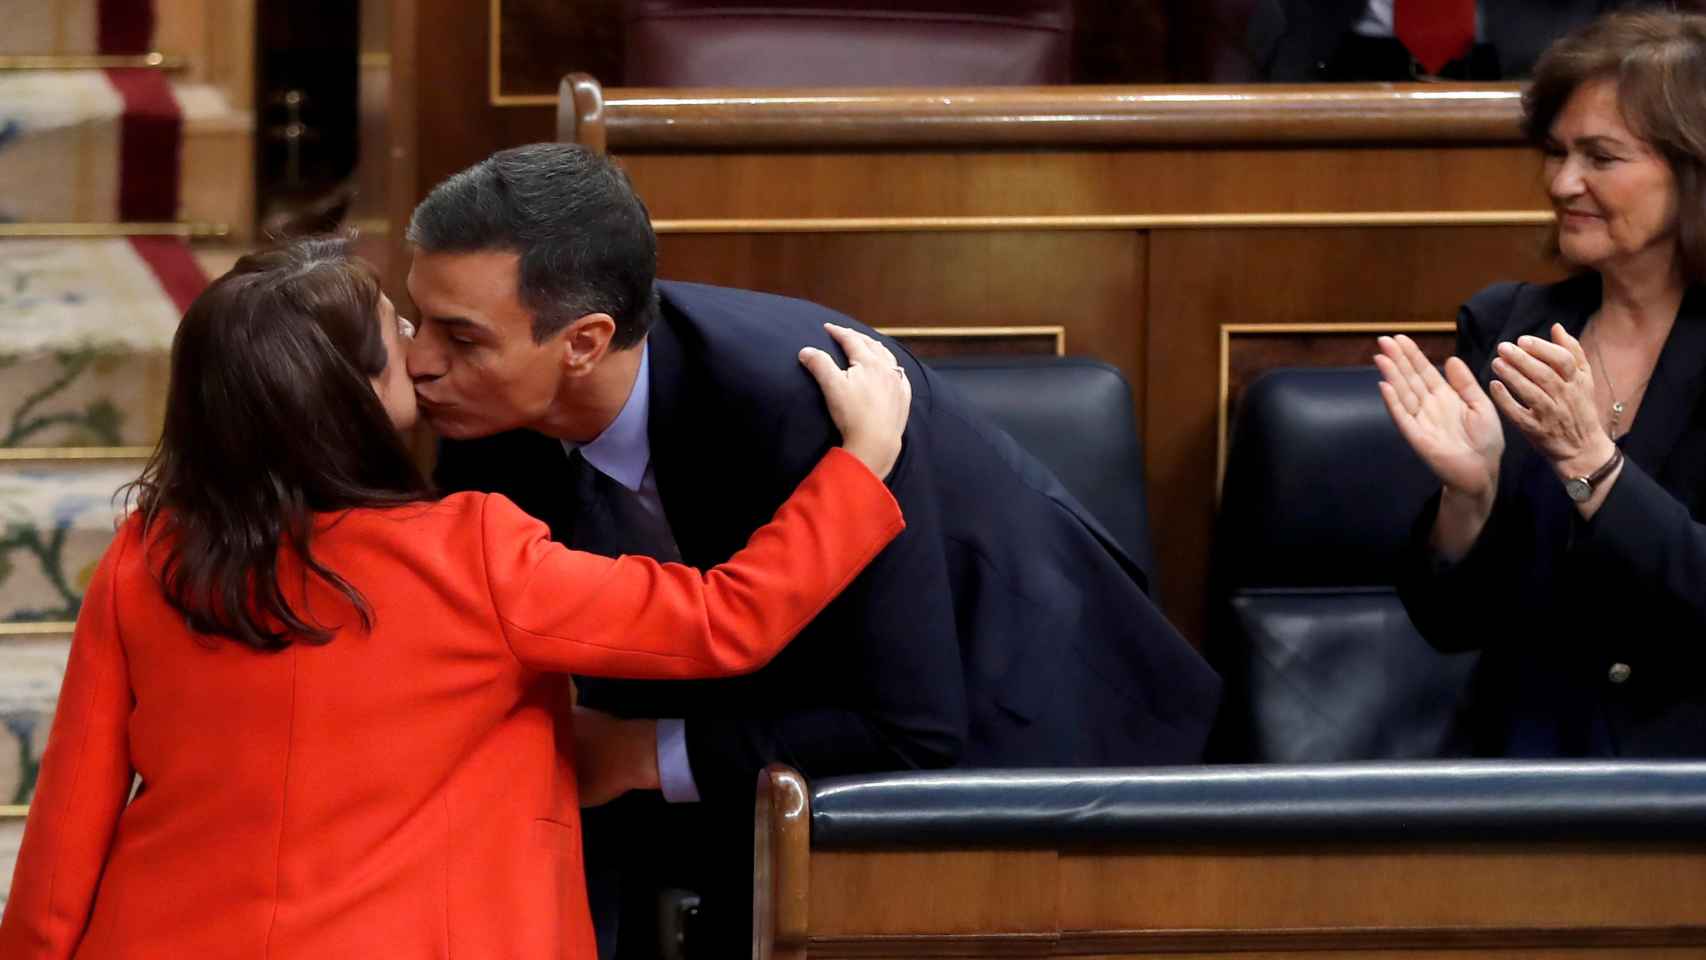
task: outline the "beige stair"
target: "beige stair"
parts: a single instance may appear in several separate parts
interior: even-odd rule
[[[0,56],[53,55],[63,69],[0,70],[0,113],[49,127],[0,153],[0,170],[8,182],[38,184],[34,192],[17,191],[6,197],[9,216],[22,221],[97,223],[112,219],[112,212],[97,209],[112,201],[121,99],[73,37],[89,37],[96,0],[52,0],[24,3],[13,28],[0,31]],[[233,243],[244,243],[252,236],[255,210],[253,183],[256,126],[253,105],[254,0],[155,0],[156,22],[154,49],[182,67],[167,74],[183,117],[178,221],[225,226]]]
[[[69,652],[71,624],[96,563],[110,541],[121,509],[113,495],[141,469],[134,453],[153,444],[160,426],[170,340],[180,312],[115,220],[116,203],[79,202],[78,184],[95,184],[113,162],[113,120],[122,108],[100,71],[104,61],[70,59],[92,53],[96,0],[20,0],[6,8],[10,21],[0,31],[0,58],[53,56],[61,74],[0,70],[0,103],[62,114],[32,157],[0,156],[0,179],[37,184],[40,196],[15,191],[0,197],[24,223],[0,226],[0,282],[0,327],[0,436],[21,426],[31,428],[30,441],[0,451],[0,910],[4,907],[29,801]],[[167,74],[181,112],[179,222],[226,225],[231,232],[213,245],[197,244],[194,257],[210,276],[224,271],[247,247],[253,232],[255,0],[155,0],[155,50],[180,67]],[[91,225],[82,237],[19,235],[67,221]],[[63,202],[55,209],[44,186],[55,181]]]

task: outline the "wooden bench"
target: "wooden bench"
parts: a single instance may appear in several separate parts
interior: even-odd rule
[[[1706,763],[1457,763],[1199,768],[1152,770],[953,771],[829,779],[809,785],[793,770],[774,766],[759,781],[755,853],[755,958],[1117,957],[1232,958],[1239,960],[1469,960],[1473,958],[1706,957]]]

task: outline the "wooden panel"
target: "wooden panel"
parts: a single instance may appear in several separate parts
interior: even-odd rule
[[[497,69],[498,93],[503,97],[534,95],[553,96],[563,75],[572,71],[588,72],[607,83],[619,82],[622,75],[623,49],[622,0],[487,0],[499,26]],[[477,6],[464,0],[465,6]]]
[[[1462,844],[1158,847],[1143,850],[813,851],[809,956],[862,958],[1104,956],[1179,956],[1424,958],[1482,956],[1582,958],[1699,956],[1706,945],[1706,926],[1696,892],[1706,876],[1706,850],[1697,845]]]
[[[1561,960],[1700,960],[1701,948],[1697,946],[1667,948],[1614,945],[1610,947],[1552,947],[1541,949],[1530,947],[1492,948],[1479,946],[1469,953],[1461,949],[1431,950],[1366,950],[1362,949],[1321,951],[1263,950],[1256,951],[1166,952],[1167,960],[1249,960],[1417,960]],[[1087,960],[1113,960],[1122,954],[1061,953]]]
[[[879,327],[937,327],[1064,326],[1067,352],[1094,356],[1119,366],[1140,397],[1144,339],[1145,239],[1135,232],[1066,231],[1019,231],[990,233],[685,234],[660,236],[660,273],[671,278],[769,291],[813,300]]]
[[[1050,932],[1056,929],[1057,858],[1054,851],[1004,851],[842,853],[814,851],[811,857],[811,929],[813,936],[834,936],[847,933],[884,934],[1006,932]]]
[[[1227,323],[1405,323],[1452,320],[1459,304],[1485,285],[1501,279],[1545,279],[1559,273],[1542,255],[1543,229],[1526,227],[1295,229],[1158,231],[1150,237],[1150,321],[1145,387],[1147,477],[1154,541],[1160,566],[1163,607],[1189,638],[1201,641],[1207,611],[1206,582],[1214,512],[1220,324]]]
[[[1681,927],[1701,920],[1700,884],[1706,883],[1706,851],[1691,846],[1668,849],[1480,845],[1458,847],[1250,848],[1234,852],[1202,851],[1062,854],[1059,868],[1061,926],[1073,930],[1160,929],[1282,929],[1483,927],[1504,928]]]
[[[490,14],[487,3],[464,0],[393,0],[394,43],[404,42],[396,35],[406,24],[423,66],[431,66],[409,82],[398,82],[399,97],[407,96],[422,135],[415,176],[421,193],[453,173],[504,147],[552,139],[554,108],[508,109],[490,104],[488,67]]]
[[[1570,931],[1561,933],[1552,944],[1526,944],[1518,936],[1513,947],[1472,941],[1467,947],[1370,949],[1340,942],[1340,938],[1322,939],[1310,946],[1253,946],[1247,938],[1221,937],[1196,938],[1191,947],[1180,947],[1178,939],[1140,935],[1130,938],[1033,937],[838,939],[814,941],[809,955],[815,960],[834,958],[865,960],[924,960],[928,958],[1000,957],[1005,958],[1073,957],[1082,960],[1121,960],[1125,958],[1163,956],[1171,960],[1384,960],[1656,960],[1700,960],[1700,946],[1657,946],[1640,943],[1642,938],[1601,938]],[[1557,944],[1572,937],[1593,942],[1592,946]]]
[[[655,219],[955,216],[1051,216],[1131,214],[1301,213],[1324,211],[1454,211],[1546,209],[1536,156],[1524,148],[1432,148],[1149,150],[856,153],[707,153],[681,156],[617,153]]]

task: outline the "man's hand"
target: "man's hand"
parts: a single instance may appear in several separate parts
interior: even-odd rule
[[[656,720],[627,720],[577,705],[573,709],[573,728],[580,803],[582,807],[595,807],[609,802],[632,790],[655,790],[660,788],[657,760]]]

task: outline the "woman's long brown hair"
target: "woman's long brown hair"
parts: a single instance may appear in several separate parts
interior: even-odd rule
[[[159,445],[133,488],[144,532],[160,550],[157,573],[164,595],[198,633],[231,638],[259,649],[281,649],[293,641],[328,642],[336,631],[292,608],[278,582],[281,550],[348,598],[364,627],[372,627],[372,613],[359,590],[313,557],[311,542],[317,515],[354,508],[400,505],[426,497],[427,485],[372,388],[370,378],[385,370],[387,355],[379,327],[380,289],[372,270],[352,255],[347,238],[310,238],[245,257],[204,291],[189,308],[174,338],[165,424]]]

